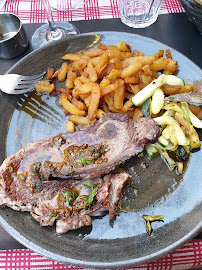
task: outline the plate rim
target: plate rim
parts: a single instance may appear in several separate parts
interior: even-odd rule
[[[56,254],[59,258],[58,257],[57,261],[62,262],[61,263],[84,267],[93,267],[97,268],[106,267],[111,268],[126,267],[130,267],[138,265],[152,261],[160,258],[175,250],[187,242],[198,234],[202,229],[202,221],[201,221],[187,234],[182,238],[176,242],[159,251],[143,257],[138,258],[125,261],[115,262],[109,262],[105,263],[99,262],[93,262],[81,261],[65,257],[65,256]],[[6,231],[14,238],[25,246],[44,256],[50,258],[52,261],[55,254],[52,252],[44,249],[30,241],[13,228],[0,216],[0,222]],[[123,34],[131,36],[135,36],[144,40],[145,39],[153,42],[157,42],[160,45],[167,46],[178,54],[185,58],[189,61],[200,70],[202,74],[202,69],[196,64],[186,56],[177,50],[172,47],[152,38],[136,34],[124,32],[112,31],[99,31],[95,32],[84,33],[67,38],[65,40],[69,40],[79,36],[100,35],[105,35],[106,33]],[[24,60],[24,59],[36,54],[41,51],[51,46],[57,46],[57,44],[60,44],[61,40],[60,40],[50,44],[49,44],[28,54],[12,66],[6,73],[10,73],[15,67],[21,64]]]

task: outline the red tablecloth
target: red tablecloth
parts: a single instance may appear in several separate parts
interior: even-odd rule
[[[119,18],[118,0],[89,0],[85,5],[83,4],[81,8],[71,11],[67,12],[55,10],[53,10],[53,16],[56,21],[64,21],[87,20],[97,19],[114,18]],[[21,20],[25,23],[42,23],[46,21],[46,16],[41,0],[7,0],[5,7],[1,10],[7,12],[11,12],[19,16]],[[164,0],[162,7],[161,6],[160,14],[173,13],[183,12],[184,11],[179,1],[180,0]]]
[[[181,248],[167,256],[154,262],[149,263],[138,267],[128,268],[124,270],[132,269],[151,270],[179,270],[198,269],[202,269],[202,240],[193,240],[185,245]],[[45,258],[37,254],[32,251],[24,249],[25,250],[14,250],[0,251],[0,269],[15,270],[48,270],[67,270],[65,269],[74,270],[84,269],[82,268],[74,267],[61,264],[51,260]]]

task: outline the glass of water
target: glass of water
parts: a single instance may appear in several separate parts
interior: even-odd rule
[[[160,8],[163,2],[163,0],[119,0],[120,10],[121,19],[123,23],[131,27],[136,28],[143,28],[148,26],[154,23],[157,19]]]

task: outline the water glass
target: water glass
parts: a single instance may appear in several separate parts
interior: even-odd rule
[[[143,28],[148,26],[154,23],[157,19],[160,8],[163,2],[163,0],[119,0],[120,10],[121,19],[123,23],[131,27],[136,28]]]

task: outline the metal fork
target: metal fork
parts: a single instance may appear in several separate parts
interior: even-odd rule
[[[35,87],[38,82],[43,79],[43,77],[46,72],[43,72],[43,73],[31,76],[24,76],[16,74],[12,74],[0,75],[0,87],[1,91],[7,94],[23,94],[34,90]]]

